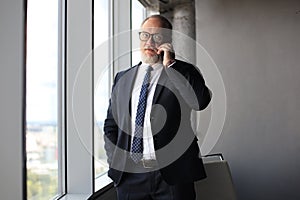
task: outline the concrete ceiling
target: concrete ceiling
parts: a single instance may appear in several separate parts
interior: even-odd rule
[[[143,6],[147,8],[151,8],[159,11],[162,12],[173,9],[176,5],[187,3],[191,3],[195,1],[193,0],[139,0]]]

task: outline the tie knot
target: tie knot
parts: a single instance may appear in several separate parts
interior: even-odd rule
[[[149,65],[146,70],[148,72],[150,72],[154,69],[150,66],[152,65]]]

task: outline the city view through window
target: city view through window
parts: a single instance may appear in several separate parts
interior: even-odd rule
[[[60,146],[62,138],[61,122],[62,108],[62,98],[60,94],[62,87],[60,77],[62,70],[59,59],[61,55],[59,39],[61,33],[59,28],[60,24],[59,9],[61,4],[61,0],[28,0],[27,6],[27,16],[26,77],[26,137],[27,199],[31,200],[42,199],[51,199],[61,194],[61,155]],[[95,164],[94,169],[96,178],[104,174],[108,169],[104,147],[103,136],[103,124],[106,114],[111,87],[110,82],[112,78],[111,71],[106,68],[101,77],[100,82],[95,83],[94,99],[95,125],[94,129],[95,133],[94,140]],[[96,49],[108,40],[109,36],[110,4],[110,0],[94,0],[94,46]],[[132,30],[138,29],[144,17],[144,9],[138,0],[132,0]],[[139,60],[139,52],[134,48],[132,58],[133,65]],[[110,50],[108,45],[101,56],[101,59],[109,59],[109,54]],[[135,31],[131,37],[137,37]],[[97,65],[97,60],[95,59],[95,65]]]
[[[102,77],[95,77],[94,109],[95,117],[95,126],[94,130],[95,138],[94,137],[95,145],[94,144],[95,152],[95,177],[97,178],[103,175],[107,172],[108,168],[107,160],[104,148],[103,128],[104,120],[105,120],[108,106],[110,93],[110,81],[112,78],[111,69],[112,65],[106,66],[99,66],[99,63],[107,63],[111,64],[113,62],[109,61],[103,62],[104,59],[110,59],[109,37],[109,4],[109,0],[95,0],[94,9],[94,38],[95,56],[94,61],[95,71],[102,70],[102,71],[95,74],[100,74]],[[138,0],[132,0],[131,5],[131,20],[132,37],[138,38],[138,30],[144,18],[144,8]],[[140,60],[140,53],[138,49],[136,49],[137,45],[132,43],[132,51],[127,53],[131,53],[132,64],[137,64]],[[128,28],[128,33],[130,30]],[[98,67],[102,69],[98,69]]]
[[[109,32],[109,0],[94,0],[94,43],[95,55],[94,64],[95,68],[94,71],[100,70],[101,72],[94,74],[100,74],[102,77],[95,77],[94,106],[95,119],[94,136],[94,144],[95,160],[94,164],[95,178],[96,178],[104,174],[108,169],[108,165],[106,161],[106,155],[104,149],[103,126],[104,120],[106,116],[106,112],[109,100],[109,80],[110,72],[107,66],[103,66],[97,67],[103,63],[108,63],[110,49],[108,44]]]
[[[56,196],[59,190],[58,185],[59,168],[58,165],[58,137],[60,139],[58,127],[58,111],[60,107],[59,95],[58,74],[58,24],[58,10],[59,0],[28,0],[27,17],[27,39],[26,78],[26,136],[27,178],[27,199],[31,200],[40,199],[50,199]]]

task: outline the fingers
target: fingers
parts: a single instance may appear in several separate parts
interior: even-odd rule
[[[162,52],[164,53],[163,56],[163,65],[166,67],[170,65],[170,63],[174,62],[175,57],[175,53],[173,47],[173,45],[169,43],[165,43],[161,45],[158,48],[157,54],[161,54]]]
[[[173,45],[169,43],[165,43],[161,45],[158,47],[158,49],[157,54],[161,54],[161,52],[168,53],[168,52],[173,53],[174,53]]]

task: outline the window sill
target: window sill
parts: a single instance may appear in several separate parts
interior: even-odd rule
[[[91,195],[92,194],[67,194],[62,197],[57,200],[84,200],[88,199]]]
[[[112,180],[108,177],[107,172],[95,178],[95,192],[96,192],[107,186],[111,183],[112,183]]]
[[[107,175],[107,173],[105,173],[99,176],[95,179],[95,192],[100,191],[100,190],[105,188],[106,187],[110,184],[112,183],[112,181]],[[85,200],[89,198],[92,194],[67,194],[61,197],[57,198],[57,200]]]

